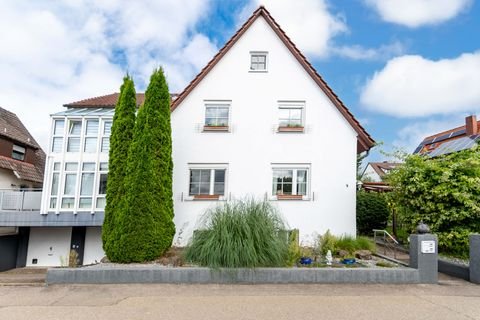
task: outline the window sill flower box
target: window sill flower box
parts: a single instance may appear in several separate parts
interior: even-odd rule
[[[201,194],[199,195],[194,195],[194,200],[219,200],[220,196],[221,195],[209,195]]]
[[[282,127],[278,127],[278,132],[297,132],[295,133],[301,132],[299,133],[304,132],[304,127],[302,126],[280,126]]]
[[[301,200],[303,199],[303,195],[277,195],[277,200]]]
[[[229,131],[229,127],[227,126],[210,126],[206,125],[203,127],[203,131],[206,132],[227,132]]]

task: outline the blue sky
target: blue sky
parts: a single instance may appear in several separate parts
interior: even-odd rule
[[[388,151],[396,146],[410,152],[423,136],[461,124],[466,115],[480,111],[480,6],[476,0],[266,0],[261,1],[376,141],[385,143],[379,148]],[[123,74],[127,71],[133,75],[139,91],[143,91],[153,68],[160,65],[165,67],[172,91],[180,91],[226,42],[259,4],[260,0],[202,0],[122,1],[64,0],[55,2],[47,1],[17,1],[4,4],[0,13],[0,29],[9,31],[0,33],[0,74],[0,106],[17,113],[43,146],[48,144],[49,121],[48,115],[62,110],[63,103],[117,91]],[[385,156],[373,151],[370,160],[382,160]]]

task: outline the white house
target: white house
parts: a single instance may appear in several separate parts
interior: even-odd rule
[[[298,228],[303,237],[315,232],[324,233],[328,228],[335,234],[355,234],[356,155],[369,149],[375,144],[373,140],[285,34],[264,7],[260,7],[181,93],[172,97],[173,177],[175,220],[178,241],[185,244],[195,228],[199,217],[209,208],[225,201],[248,196],[253,196],[272,201],[282,213],[291,228]],[[52,137],[46,165],[46,175],[40,215],[43,222],[34,222],[39,228],[31,228],[26,265],[59,265],[61,257],[67,257],[70,248],[78,249],[85,265],[102,259],[101,235],[108,169],[109,134],[118,93],[68,104],[66,111],[52,115]],[[138,94],[137,102],[143,102],[143,94]]]
[[[369,162],[365,168],[361,176],[362,180],[378,183],[383,182],[386,175],[392,170],[402,165],[401,163],[384,161],[382,162]]]

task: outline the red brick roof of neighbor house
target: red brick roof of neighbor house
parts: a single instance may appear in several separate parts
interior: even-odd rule
[[[391,170],[396,168],[402,165],[402,163],[390,162],[385,161],[383,162],[370,162],[369,164],[378,175],[382,178]]]
[[[29,181],[41,183],[43,180],[44,169],[46,157],[45,153],[17,116],[17,115],[0,107],[0,136],[12,141],[17,144],[21,145],[34,150],[34,158],[32,163],[17,160],[4,156],[0,156],[0,168],[15,171],[21,179]]]
[[[463,126],[459,126],[452,129],[447,130],[425,137],[413,153],[416,154],[428,154],[437,149],[442,145],[453,140],[457,140],[462,138],[469,137],[474,140],[477,140],[480,129],[480,121],[477,121],[475,115],[465,117],[465,123]]]
[[[189,94],[213,68],[238,40],[254,22],[259,16],[263,17],[284,44],[311,77],[332,102],[334,105],[358,134],[357,145],[357,152],[367,151],[374,146],[375,142],[339,98],[317,72],[304,56],[269,13],[264,6],[260,6],[224,46],[200,72],[186,87],[181,93],[172,100],[171,111],[175,110]],[[104,101],[108,101],[109,105],[113,107],[115,103],[108,99],[118,99],[118,93],[111,95],[84,100],[64,105],[67,107],[97,107],[106,106]]]

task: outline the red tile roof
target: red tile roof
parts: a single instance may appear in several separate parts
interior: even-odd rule
[[[35,149],[39,149],[40,147],[33,137],[26,128],[17,116],[16,114],[9,111],[0,107],[0,136],[3,136],[27,146],[33,147]]]
[[[266,9],[261,5],[224,46],[179,95],[172,95],[172,111],[176,109],[189,94],[213,68],[253,23],[258,17],[262,16],[289,50],[326,95],[358,134],[357,145],[357,151],[361,152],[369,150],[375,143],[375,142],[339,98],[317,72],[314,68],[281,28]],[[108,95],[84,100],[63,105],[67,107],[114,107],[118,98],[118,93]],[[137,96],[137,101],[140,105],[144,98],[143,94],[139,93]]]
[[[3,156],[0,156],[0,168],[10,170],[17,174],[19,179],[33,182],[42,183],[43,181],[44,172],[43,171],[44,165],[41,166],[33,164]],[[43,164],[45,161],[45,157],[39,157],[43,160]]]
[[[469,134],[467,128],[466,123],[465,125],[456,127],[452,129],[447,130],[425,137],[415,150],[413,153],[416,154],[428,154],[438,148],[445,143],[467,137],[472,137],[475,141],[479,130],[475,130],[475,134]],[[476,121],[475,116],[470,116],[465,119],[466,122],[473,119],[472,123],[477,125],[480,130],[480,121]]]
[[[90,98],[70,103],[64,105],[65,107],[80,108],[103,108],[103,107],[107,108],[111,107],[112,108],[116,106],[119,97],[119,93],[114,93],[106,95]],[[139,106],[143,103],[145,98],[144,93],[137,93],[136,98],[137,106]],[[171,93],[171,99],[173,100],[176,98],[177,94]]]
[[[20,179],[40,183],[43,181],[44,168],[45,164],[46,156],[44,152],[17,116],[17,115],[0,107],[0,136],[4,137],[20,145],[23,145],[30,149],[33,149],[34,153],[33,159],[31,163],[26,162],[3,156],[0,156],[0,168],[14,171],[18,175]]]
[[[370,162],[369,164],[378,175],[382,178],[391,170],[396,168],[402,165],[402,163],[391,162],[387,162],[385,161],[383,162]]]

